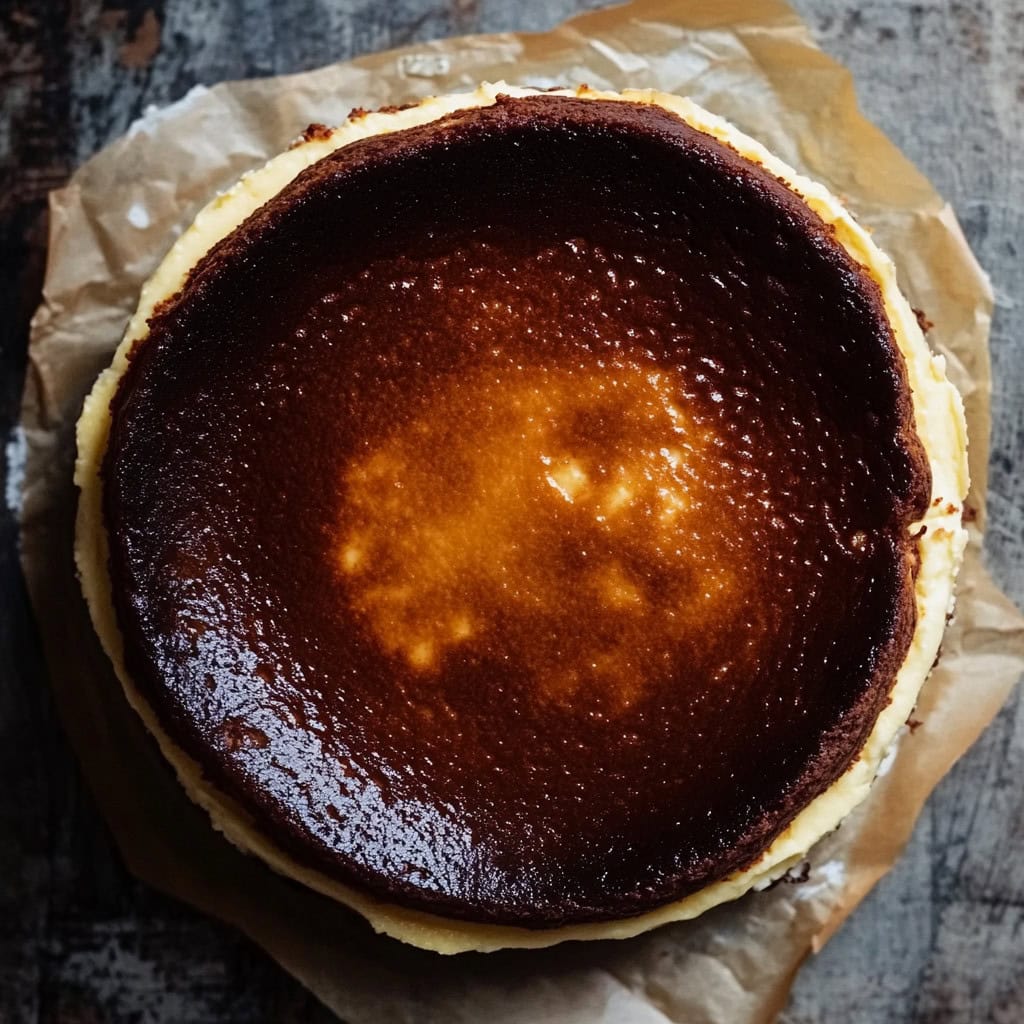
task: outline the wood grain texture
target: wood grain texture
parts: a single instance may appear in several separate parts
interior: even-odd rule
[[[0,778],[0,1022],[169,1022],[329,1021],[330,1015],[247,940],[135,882],[122,868],[55,722],[16,559],[13,517],[5,510],[0,524]],[[364,52],[450,34],[550,27],[573,12],[596,4],[565,0],[314,0],[221,2],[217,0],[0,2],[0,414],[5,435],[16,417],[29,315],[38,300],[45,248],[44,197],[79,163],[126,128],[145,106],[174,100],[197,82],[296,71]],[[992,277],[998,301],[992,341],[995,388],[987,558],[996,578],[1018,603],[1024,603],[1024,337],[1018,325],[1024,293],[1024,9],[1020,0],[949,3],[944,0],[795,0],[823,47],[853,70],[863,108],[931,178],[956,209],[974,250]],[[929,801],[905,856],[823,953],[804,966],[783,1019],[786,1024],[839,1021],[866,1024],[1024,1022],[1024,710],[1019,693]]]

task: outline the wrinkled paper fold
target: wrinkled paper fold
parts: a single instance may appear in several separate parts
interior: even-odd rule
[[[818,949],[901,852],[927,794],[997,712],[1024,665],[1024,622],[981,567],[990,390],[987,342],[992,296],[949,208],[920,173],[858,112],[849,73],[813,46],[803,22],[779,0],[642,1],[585,15],[547,34],[480,36],[422,44],[292,76],[199,87],[167,109],[149,112],[51,197],[50,246],[43,304],[34,319],[23,418],[27,454],[23,511],[23,562],[62,719],[125,859],[138,877],[241,928],[350,1024],[556,1021],[566,1024],[665,1022],[741,1024],[771,1020],[784,1004],[793,975],[808,952]],[[950,375],[965,397],[971,440],[973,537],[960,583],[958,613],[914,717],[923,724],[905,735],[865,804],[814,849],[806,882],[782,885],[634,939],[444,958],[374,935],[361,919],[234,850],[189,801],[123,697],[90,626],[73,571],[73,429],[83,397],[114,351],[144,281],[208,197],[287,146],[309,122],[338,123],[356,106],[369,108],[477,86],[482,79],[537,86],[588,84],[596,88],[652,87],[689,96],[763,142],[786,161],[839,193],[896,261],[905,293],[935,323],[928,340],[948,359]]]

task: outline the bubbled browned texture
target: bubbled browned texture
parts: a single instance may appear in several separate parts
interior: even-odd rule
[[[874,285],[797,198],[763,172],[658,108],[542,96],[456,114],[436,124],[354,144],[317,163],[200,263],[183,292],[160,309],[119,388],[103,475],[115,602],[130,673],[173,738],[284,847],[304,862],[402,904],[474,920],[543,926],[631,915],[685,895],[750,862],[802,807],[847,768],[884,703],[913,628],[913,545],[906,528],[921,511],[928,484],[901,365]]]

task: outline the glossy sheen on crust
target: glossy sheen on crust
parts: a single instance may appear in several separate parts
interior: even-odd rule
[[[581,875],[578,879],[570,880],[570,885],[574,882],[578,887],[568,893],[562,892],[553,894],[543,890],[543,886],[535,886],[534,890],[527,891],[525,899],[521,899],[518,904],[513,900],[506,899],[500,900],[490,899],[489,902],[485,899],[481,901],[478,896],[476,906],[469,902],[466,898],[466,893],[455,893],[456,899],[454,906],[452,900],[453,892],[442,892],[439,899],[436,892],[430,893],[430,885],[424,885],[418,879],[419,885],[412,885],[402,892],[402,900],[414,903],[418,902],[422,905],[435,906],[439,904],[445,913],[464,913],[477,916],[491,916],[499,920],[526,920],[533,925],[545,923],[558,923],[568,920],[585,920],[590,916],[605,916],[612,915],[619,916],[625,913],[634,913],[649,906],[665,902],[674,895],[678,896],[689,889],[697,888],[706,884],[714,879],[716,873],[720,873],[722,869],[741,865],[749,862],[765,844],[766,839],[770,837],[770,834],[778,828],[778,819],[764,824],[765,813],[761,811],[761,821],[756,821],[752,824],[750,819],[744,821],[743,824],[746,830],[746,836],[740,838],[740,842],[732,844],[733,848],[730,852],[732,856],[731,860],[726,856],[714,856],[707,853],[707,851],[699,856],[691,856],[689,864],[683,866],[687,869],[681,871],[677,870],[674,877],[668,880],[668,888],[660,888],[654,887],[654,891],[638,894],[635,885],[631,888],[628,882],[624,884],[618,884],[618,892],[610,892],[606,891],[614,886],[608,888],[606,879],[607,873],[606,869],[604,875],[604,888],[598,889],[593,888],[598,884],[591,879],[591,891],[587,891],[587,880]],[[593,712],[595,708],[603,711],[605,718],[614,720],[614,730],[624,734],[628,733],[635,736],[642,736],[644,729],[648,727],[651,720],[650,709],[651,693],[629,694],[627,698],[623,701],[620,691],[621,687],[617,685],[628,674],[625,670],[630,668],[628,661],[624,667],[620,664],[624,655],[622,650],[612,645],[612,647],[599,652],[606,660],[610,657],[611,668],[604,672],[603,676],[597,680],[591,679],[586,682],[582,689],[576,684],[570,685],[567,691],[563,682],[557,681],[549,683],[544,693],[544,698],[541,702],[546,717],[545,724],[549,725],[561,716],[563,729],[566,713],[571,718],[583,706]],[[365,617],[367,621],[365,625],[370,636],[377,642],[378,646],[383,645],[385,653],[390,657],[390,662],[385,663],[393,674],[397,672],[400,677],[401,671],[417,685],[424,682],[423,678],[424,670],[433,669],[431,665],[419,664],[425,662],[430,662],[430,657],[425,655],[421,656],[422,652],[417,644],[402,646],[404,642],[399,635],[396,640],[388,630],[398,621],[404,629],[409,626],[409,619],[411,613],[413,626],[423,626],[422,622],[417,620],[415,607],[411,609],[406,606],[400,605],[394,608],[385,602],[383,613],[380,608],[380,601],[375,604],[372,600],[367,606],[370,610]],[[909,638],[909,628],[899,629],[899,622],[907,622],[906,614],[909,607],[909,597],[901,602],[899,595],[903,593],[910,595],[905,583],[901,585],[899,579],[907,580],[906,568],[900,568],[901,563],[899,555],[893,563],[890,555],[890,560],[895,567],[896,578],[890,589],[890,596],[881,602],[883,607],[888,603],[884,617],[888,621],[896,623],[896,629],[893,635],[883,634],[880,639],[877,635],[872,644],[870,656],[873,660],[872,664],[877,670],[881,666],[880,675],[884,673],[887,678],[891,676],[896,664],[901,659]],[[859,528],[860,523],[857,524],[858,528],[854,529],[852,523],[845,523],[849,527],[844,536],[848,542],[855,534],[858,539],[853,543],[855,548],[862,548],[865,542],[865,537],[870,537],[869,547],[874,544],[873,533],[879,528],[890,542],[895,541],[894,547],[898,551],[902,542],[898,539],[903,536],[905,528],[909,519],[914,518],[922,512],[924,508],[918,508],[912,515],[907,509],[912,505],[913,493],[913,473],[906,469],[906,460],[904,459],[901,464],[898,459],[899,466],[894,470],[891,468],[878,471],[891,478],[896,482],[894,488],[897,500],[896,505],[882,517],[885,521],[878,524],[863,523],[869,528],[863,530]],[[830,744],[826,742],[822,749],[826,755],[834,758],[838,755],[842,759],[842,764],[846,764],[855,752],[870,722],[877,713],[879,696],[877,692],[872,696],[873,704],[868,701],[866,708],[863,698],[855,697],[850,707],[843,709],[845,717],[843,723],[843,727],[838,730],[839,734],[834,737]],[[221,730],[219,735],[222,754],[225,750],[228,755],[236,755],[236,761],[241,760],[247,765],[252,765],[252,750],[266,750],[269,744],[254,738],[253,732],[246,732],[245,729],[257,729],[249,715],[232,717],[222,715],[222,721],[217,723],[217,728]],[[624,408],[627,412],[636,408],[636,402],[638,395],[649,407],[651,395],[646,393],[645,389],[649,387],[645,382],[649,377],[649,367],[641,367],[642,372],[637,374],[638,360],[639,356],[634,351],[628,351],[624,357],[621,353],[614,357],[619,360],[615,366],[615,371],[623,383],[627,396],[624,400],[626,403]],[[390,459],[393,469],[396,464],[400,471],[408,476],[409,470],[407,464],[409,462],[408,455],[409,444],[401,440],[400,429],[396,433],[393,429],[390,433],[385,429],[377,432],[380,439],[378,456],[382,452],[386,457],[385,462]],[[627,567],[632,571],[646,571],[650,568],[649,559],[651,552],[645,549],[639,552],[628,544],[624,550],[621,538],[608,546],[611,557],[610,562],[606,557],[604,567],[605,569],[610,565],[613,570],[617,571],[624,563],[621,558],[617,562],[614,558],[630,556],[626,560],[632,559]],[[798,779],[795,790],[791,790],[791,794],[787,796],[788,803],[783,806],[776,814],[781,814],[783,820],[792,816],[793,812],[799,804],[805,803],[809,796],[813,796],[815,789],[820,788],[828,781],[826,777],[823,782],[819,772],[814,778],[814,772],[805,773],[803,782]],[[601,104],[590,104],[587,116],[579,116],[577,121],[582,122],[588,121],[602,124],[606,127],[608,123],[626,124],[637,115],[637,109],[629,109],[622,105],[618,106],[606,117],[601,111]],[[357,486],[349,480],[348,492],[350,500],[347,505],[358,505],[363,498],[371,502],[371,512],[373,511],[374,493],[374,470],[364,467],[367,471],[358,470],[362,473],[362,483]],[[502,129],[501,138],[509,138],[509,112],[512,112],[512,121],[515,122],[515,111],[517,110],[521,113],[529,109],[529,103],[522,104],[506,104],[505,108],[498,108],[486,118],[470,119],[473,123],[496,123],[500,121],[506,126]],[[561,379],[558,375],[565,369],[559,370],[559,358],[563,355],[562,348],[557,348],[552,357],[553,363],[550,359],[540,368],[546,372],[552,371],[545,380],[546,393],[550,392],[552,383],[556,393],[561,393],[558,386]],[[430,408],[431,402],[435,404],[440,400],[441,406],[451,413],[460,413],[465,416],[465,401],[461,399],[457,400],[450,397],[445,398],[443,394],[438,395],[436,389],[430,390],[430,394],[425,398],[426,404],[425,408]],[[906,421],[908,414],[908,409],[900,404],[900,388],[895,386],[899,382],[896,380],[892,390],[893,397],[892,402],[892,410],[897,419],[890,421],[890,425],[886,430],[891,434],[899,434],[899,427],[900,421]],[[870,286],[862,289],[863,294],[874,297],[863,305],[869,315],[874,317],[877,331],[880,319],[878,315],[879,305],[877,298],[877,292],[872,292]],[[343,546],[339,549],[343,561],[347,557],[346,553],[350,547],[345,547],[347,535],[346,530],[350,533],[353,528],[358,532],[359,522],[354,520],[350,522],[342,522],[340,527],[342,536],[340,542]],[[738,601],[750,599],[750,590],[744,590],[740,595],[728,589],[735,584],[735,580],[728,580],[722,585],[726,587],[725,595],[733,605]],[[216,269],[216,261],[208,262],[197,275],[192,288],[198,288],[197,281],[201,284],[210,279],[211,272],[215,277]],[[176,562],[172,569],[177,572],[177,577],[171,572],[171,579],[184,579],[186,588],[191,585],[191,579],[189,572],[195,576],[195,569],[190,569],[186,564],[185,571],[181,572],[181,565]],[[588,364],[582,376],[579,370],[572,370],[577,375],[571,382],[573,387],[578,387],[582,384],[585,388],[593,378]],[[195,546],[189,548],[188,544],[181,544],[175,539],[174,550],[176,559],[180,559],[183,551],[185,557],[196,557]],[[532,599],[538,597],[543,598],[547,592],[545,580],[541,579],[531,584],[532,590],[529,595]],[[644,116],[648,124],[664,125],[667,120],[663,114],[656,114],[652,111],[648,112],[640,110],[640,114]],[[559,100],[536,100],[535,105],[539,104],[545,108],[545,116],[550,118],[558,108]],[[480,386],[486,390],[486,381],[492,381],[494,368],[486,365],[478,374]],[[351,587],[346,591],[343,580],[339,593],[340,600],[336,601],[336,604],[343,605],[347,600],[350,605],[359,603],[352,600]],[[631,811],[638,795],[635,785],[632,789],[628,785],[627,790],[628,799],[619,806],[624,806]],[[204,755],[204,748],[213,744],[209,743],[210,737],[208,734],[199,744],[193,743],[193,753],[197,755],[202,759]],[[667,639],[662,637],[662,646],[668,650],[678,649],[679,635],[673,635]],[[535,109],[529,116],[519,118],[520,122],[536,127],[540,119]],[[608,733],[605,726],[601,726],[592,742],[595,746],[600,742],[607,742]],[[427,499],[430,497],[429,486],[421,482],[415,483],[416,479],[415,474],[408,479],[422,490],[421,498]],[[563,483],[570,479],[553,471],[555,482],[559,484],[559,494],[564,500],[565,496]],[[140,683],[145,675],[145,667],[140,663],[133,668],[132,674]],[[736,574],[743,578],[750,566],[749,555],[744,555],[749,561],[743,562],[741,558],[739,563],[740,572]],[[151,687],[146,695],[159,704],[161,698],[158,687]],[[234,785],[234,790],[244,801],[249,800],[252,807],[251,794],[247,795],[244,791],[244,787],[239,788],[236,781]],[[174,708],[165,704],[162,715],[167,721],[173,721]],[[623,829],[618,830],[616,834],[613,828],[610,833],[599,836],[599,843],[605,842],[611,836],[622,837]],[[421,416],[416,429],[421,430],[426,429],[426,437],[431,438],[430,432],[429,417],[427,417],[426,427]],[[879,386],[877,382],[871,386],[871,390],[859,396],[856,403],[858,407],[862,406],[864,398],[871,394]],[[536,678],[539,672],[542,676],[548,662],[542,665],[527,667]],[[342,465],[354,466],[357,471],[361,464],[358,459],[352,459],[350,455],[346,460],[342,460]],[[622,451],[622,438],[609,441],[613,450],[617,453]],[[742,509],[734,510],[738,516],[737,522],[741,525],[757,525],[753,519],[744,523],[742,519]],[[650,866],[649,863],[640,865],[640,871],[646,871],[648,879],[657,876],[657,871],[647,871]],[[329,459],[326,473],[326,477],[338,475],[337,467],[331,464]],[[627,823],[631,827],[626,829],[631,839],[635,839],[640,834],[637,829],[630,824],[627,817]],[[159,352],[159,345],[151,344],[141,350],[142,357],[148,352]],[[785,211],[791,219],[795,218],[799,219],[799,210],[791,203],[792,208]],[[623,590],[623,580],[616,578],[612,581],[614,585],[612,589],[617,593]],[[372,886],[376,883],[379,890],[380,880],[355,877],[363,884],[368,884]],[[145,365],[145,358],[137,358],[134,363],[133,372],[141,374],[143,371],[134,369]],[[222,785],[230,790],[232,784],[229,772],[221,778]],[[641,510],[649,515],[651,511],[650,502],[643,504],[643,495],[636,499],[643,506]],[[572,473],[580,467],[576,463],[566,464],[562,466],[562,470]],[[172,304],[164,314],[165,321],[170,321],[174,314],[175,305]],[[358,155],[353,152],[349,157],[348,166],[357,165],[359,160]],[[904,438],[902,445],[906,452],[912,453],[913,445],[909,440]],[[580,826],[586,824],[586,818],[574,822],[576,835],[580,834]],[[145,540],[137,529],[133,534],[128,534],[136,541],[140,541],[144,544]],[[505,689],[502,688],[502,681],[498,679],[498,693],[508,693],[508,681],[504,682]],[[569,862],[580,860],[579,851],[575,852],[569,851]],[[206,766],[208,771],[215,775],[220,769],[208,762]],[[259,227],[259,219],[247,229],[253,232],[253,238]],[[463,808],[467,807],[465,790],[458,795],[463,802],[459,807]],[[431,381],[437,376],[437,368],[433,367],[427,375]],[[505,885],[513,876],[508,872],[512,870],[507,864],[504,868],[506,872]],[[658,365],[665,370],[665,362],[668,357],[664,351],[660,355],[662,362]],[[401,145],[387,147],[387,152],[401,152]],[[700,402],[695,395],[687,395],[692,399],[691,404],[699,408]],[[694,424],[688,424],[689,430],[688,436],[694,436],[700,432],[693,429]],[[488,676],[489,685],[495,686],[495,679],[493,669]],[[679,372],[679,367],[673,366],[666,371],[670,376]],[[546,800],[550,799],[552,795],[549,785],[544,793]],[[641,288],[650,295],[650,285],[641,283]],[[279,818],[274,827],[280,831],[284,822]],[[810,496],[805,494],[801,498],[803,504],[807,506]],[[823,232],[819,232],[820,236],[821,248],[828,249],[822,241],[825,237]],[[814,754],[809,758],[801,758],[803,762],[809,762],[814,765]],[[160,327],[155,324],[154,341],[160,334]],[[536,392],[537,388],[531,390],[528,386],[522,394],[526,395]],[[459,709],[459,713],[463,718],[469,713],[466,708]],[[178,735],[179,741],[184,735],[179,722],[178,729]],[[468,119],[464,117],[456,120],[455,124],[466,123]],[[127,621],[130,616],[126,608],[121,616]],[[268,789],[265,777],[258,788]],[[800,223],[804,233],[808,232],[808,223]],[[315,188],[324,186],[318,185],[314,182],[310,195],[315,195]],[[478,259],[474,265],[478,269],[480,265],[486,265],[485,258],[482,263]],[[366,794],[368,786],[363,782],[360,792]],[[663,678],[662,683],[663,687],[662,696],[663,704],[666,691],[664,687],[666,682]],[[357,500],[359,492],[359,485],[365,493],[361,499]],[[654,654],[661,654],[665,652],[655,645]],[[262,732],[264,741],[268,738],[269,733],[264,728]],[[736,384],[735,380],[730,381],[726,372],[724,379],[727,383]],[[675,746],[678,752],[680,736],[676,736]],[[741,843],[744,838],[749,842],[749,846],[744,848]],[[789,201],[784,197],[780,201],[782,208]],[[662,399],[655,393],[653,397],[655,404]],[[607,690],[610,685],[613,692],[610,696],[601,689]],[[563,206],[568,197],[563,197],[559,202],[559,206]],[[662,870],[662,876],[657,881],[664,882],[666,872]],[[521,908],[529,905],[529,913],[523,913]],[[711,838],[720,840],[725,833],[721,833]],[[640,726],[640,731],[626,727],[635,725]],[[669,682],[674,682],[678,677],[678,673],[670,678]],[[572,805],[566,805],[559,808],[560,812],[565,812],[567,807]],[[699,453],[687,457],[693,459],[699,459]],[[684,505],[687,498],[693,497],[685,494],[682,496]],[[716,750],[721,751],[723,744],[719,741]],[[629,596],[629,580],[626,580],[627,596]],[[330,865],[333,870],[338,871],[337,863]],[[138,432],[133,430],[129,432],[132,436],[138,436]],[[238,758],[239,751],[246,752],[244,757]],[[473,822],[479,831],[479,818]],[[634,872],[635,879],[637,865],[630,865]],[[140,408],[144,410],[148,403],[140,403]],[[265,564],[260,570],[263,574],[267,573]],[[364,151],[368,150],[372,153],[372,146],[365,146]],[[130,394],[135,392],[125,387],[125,393]],[[454,135],[458,129],[450,129],[450,135]],[[594,352],[590,350],[588,358],[594,358]],[[675,353],[679,345],[675,346],[669,354]],[[705,472],[708,466],[701,466],[701,473]],[[678,850],[678,836],[673,842]],[[708,511],[714,511],[712,506],[705,502],[708,507]],[[559,869],[564,874],[563,868],[565,864],[559,864]],[[898,522],[898,530],[894,529],[893,522]],[[511,835],[506,824],[506,837]],[[191,410],[191,402],[185,402],[186,406]],[[538,871],[534,869],[534,879],[538,877]],[[613,406],[610,411],[618,412],[617,407]],[[606,489],[611,486],[612,481],[608,480]],[[627,530],[627,540],[633,535]],[[671,692],[678,692],[678,687],[673,687]],[[805,786],[804,791],[799,790],[801,783]],[[366,414],[369,407],[359,411]],[[548,216],[544,219],[551,221],[550,210]],[[895,515],[895,519],[887,518],[887,515]],[[695,829],[689,828],[691,835],[695,833]],[[535,899],[530,907],[528,899]],[[199,707],[198,703],[194,703],[193,710]],[[701,502],[705,501],[707,496],[701,496]],[[589,261],[593,263],[594,258],[592,253]],[[420,143],[412,142],[410,144],[414,147]],[[885,391],[884,381],[880,393]],[[725,158],[727,163],[730,158],[726,153]],[[663,758],[663,765],[670,763]],[[556,450],[555,458],[561,458]],[[642,597],[651,598],[649,594],[642,595]],[[649,857],[649,849],[643,853]],[[614,621],[615,616],[612,614],[610,622]],[[606,494],[604,502],[610,501]],[[511,225],[506,225],[506,234]],[[605,246],[605,252],[610,251],[609,247]],[[884,407],[885,398],[880,398]],[[763,594],[756,594],[755,597],[763,597]],[[612,761],[615,752],[611,749]],[[540,912],[537,911],[539,902],[541,906]],[[272,220],[272,213],[263,218],[268,217]],[[679,381],[673,381],[673,386],[677,385]],[[450,700],[446,702],[451,706],[453,701]],[[495,294],[492,287],[489,294]],[[222,303],[218,303],[216,307],[221,308]],[[573,357],[580,353],[573,351]],[[203,536],[209,536],[208,529]],[[433,879],[435,890],[437,880]],[[386,572],[384,582],[388,582]],[[308,851],[303,850],[303,854],[308,855]],[[536,898],[540,892],[541,900]],[[269,687],[270,681],[264,680]],[[750,172],[744,172],[750,178]],[[351,629],[350,623],[345,629]],[[558,757],[564,757],[563,751]],[[550,775],[550,771],[546,771],[545,775]],[[718,805],[721,806],[722,801],[718,800]],[[896,445],[898,452],[901,445]],[[886,564],[885,559],[879,564]],[[880,573],[885,576],[885,569]],[[877,570],[873,575],[880,575]],[[885,695],[883,691],[881,698],[884,699]],[[522,145],[522,139],[519,139],[519,144]],[[180,637],[180,629],[176,632]],[[501,832],[499,828],[499,838],[501,838]],[[768,436],[772,435],[769,428]],[[724,792],[720,789],[719,796]],[[564,260],[561,266],[564,270]],[[202,624],[205,629],[208,624]],[[834,775],[836,769],[831,769]],[[555,873],[549,869],[549,874]],[[423,895],[425,889],[428,895]],[[644,562],[645,556],[649,561]],[[726,418],[726,425],[728,425],[728,418]],[[191,426],[195,427],[195,420]],[[429,565],[423,567],[428,570]],[[688,710],[692,714],[692,707]],[[597,301],[600,305],[600,296]],[[111,487],[110,494],[114,493]],[[698,502],[701,508],[705,507]],[[733,168],[737,174],[740,172]],[[281,539],[274,537],[275,541]],[[423,486],[428,486],[424,491]],[[164,670],[168,667],[165,663]],[[648,114],[654,116],[648,118]],[[555,121],[559,116],[555,115]],[[563,114],[562,118],[563,122],[565,118]],[[547,363],[551,361],[551,367]],[[446,400],[447,406],[443,406]],[[373,420],[372,414],[369,420]],[[170,432],[173,434],[173,426]],[[835,604],[832,610],[836,610]],[[310,609],[306,609],[307,615]],[[174,631],[166,631],[170,634]],[[685,630],[682,638],[685,638]],[[432,639],[436,642],[436,636]],[[551,731],[557,732],[557,728]],[[183,742],[188,743],[187,738]],[[228,757],[228,763],[232,763]],[[810,780],[806,780],[809,774]],[[717,803],[713,799],[712,804]],[[258,807],[256,813],[260,813]],[[605,300],[609,297],[604,295]],[[870,692],[869,686],[866,691]],[[750,516],[749,512],[744,514]],[[816,443],[821,439],[817,438]],[[639,556],[640,561],[636,562]],[[912,607],[909,612],[912,614]],[[560,223],[560,227],[565,225]],[[334,490],[339,489],[334,486]],[[384,555],[388,555],[385,550]],[[673,643],[677,647],[672,647]],[[539,807],[541,802],[537,802]],[[308,820],[304,823],[308,825]],[[457,879],[455,884],[459,884]],[[396,890],[392,888],[392,893]],[[882,323],[884,329],[884,320]],[[580,497],[574,495],[571,497]],[[557,790],[554,795],[557,796]],[[542,859],[542,868],[544,864]],[[492,634],[496,631],[492,630]]]

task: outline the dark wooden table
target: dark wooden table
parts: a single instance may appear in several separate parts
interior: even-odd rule
[[[0,514],[0,792],[0,1023],[328,1021],[332,1017],[245,939],[135,882],[122,867],[55,720],[17,562],[15,525],[9,509]],[[231,4],[215,0],[0,0],[0,412],[5,438],[17,417],[29,316],[37,303],[45,255],[45,196],[81,162],[124,130],[145,106],[173,101],[198,82],[293,71],[408,42],[467,32],[546,28],[593,3],[583,0],[253,0]],[[1024,603],[1024,338],[1024,4],[1021,0],[898,0],[796,0],[822,46],[853,70],[865,111],[914,159],[952,202],[979,259],[993,277],[998,305],[992,341],[995,387],[987,564],[1017,603]],[[906,855],[825,951],[803,969],[784,1019],[789,1024],[839,1020],[854,1023],[1024,1022],[1024,703],[1017,695],[928,803]]]

